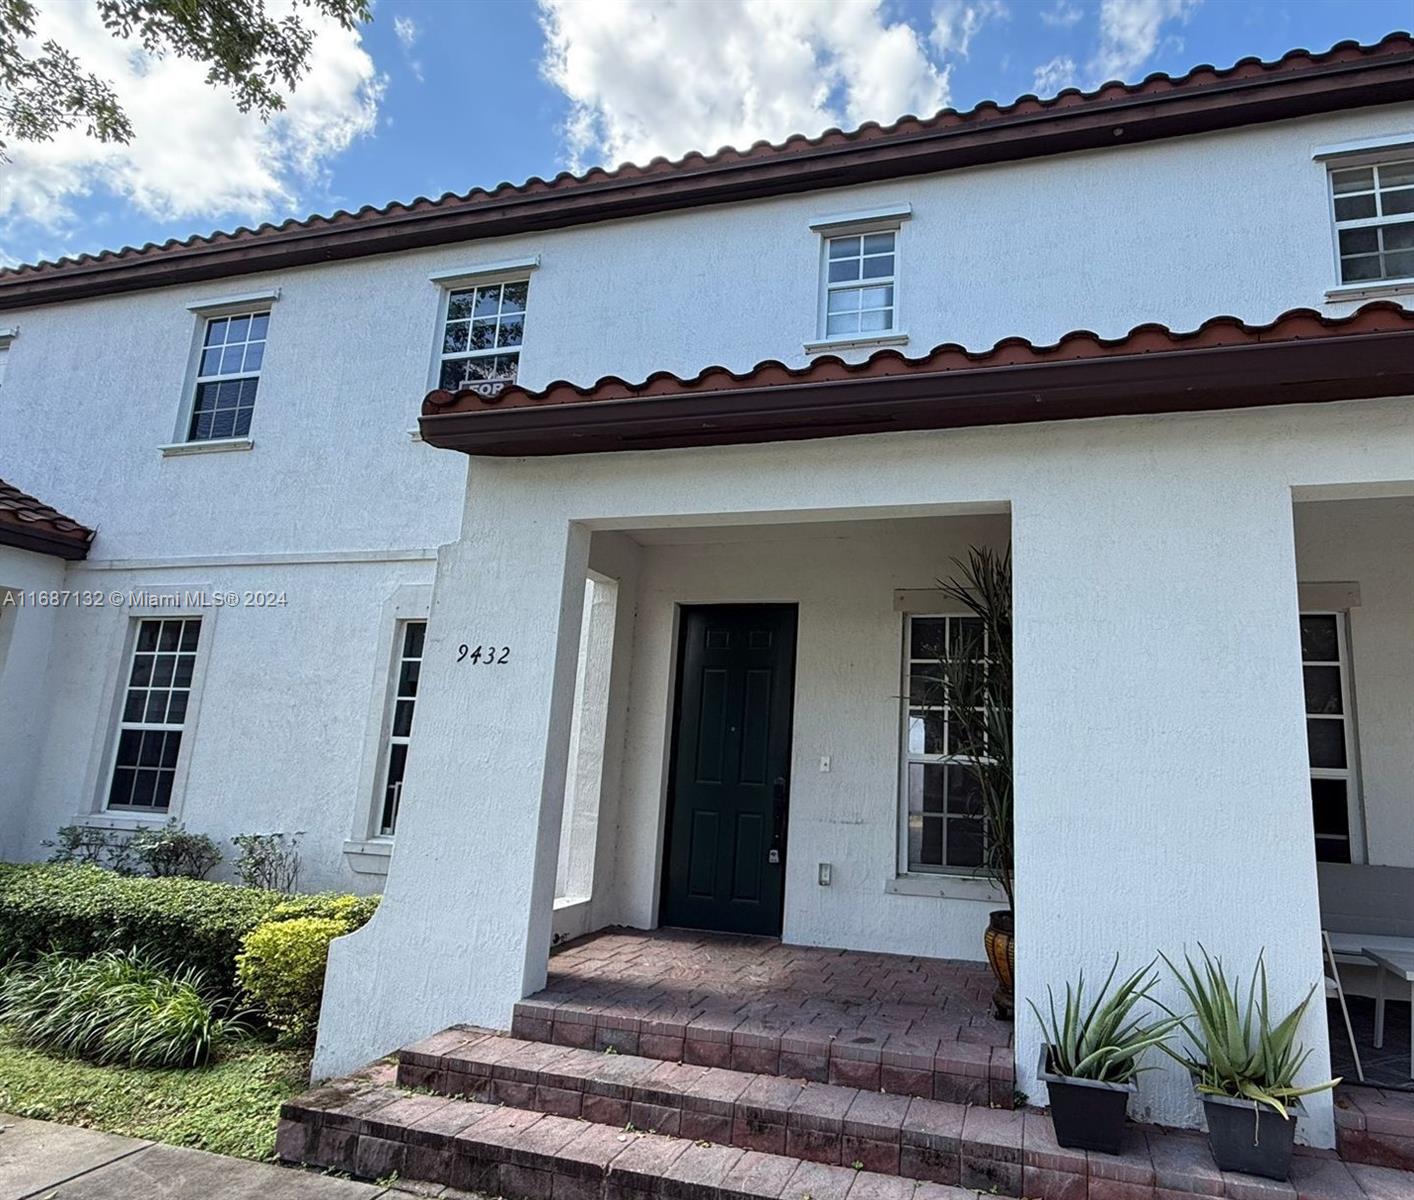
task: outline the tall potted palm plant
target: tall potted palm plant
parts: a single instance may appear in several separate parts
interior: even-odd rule
[[[998,983],[992,1000],[998,1016],[1011,1019],[1014,1010],[1013,817],[1013,776],[1012,567],[1010,551],[971,546],[965,560],[954,558],[955,572],[950,579],[938,581],[944,597],[977,620],[981,631],[981,647],[965,645],[938,653],[937,691],[951,722],[961,730],[962,744],[972,749],[967,765],[975,778],[980,801],[983,832],[983,858],[980,873],[993,881],[1005,899],[1006,907],[992,912],[984,939],[988,959]]]

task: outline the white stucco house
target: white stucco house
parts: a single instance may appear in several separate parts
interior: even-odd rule
[[[68,558],[16,535],[0,510],[0,589],[72,597],[0,607],[4,856],[36,859],[61,824],[131,828],[172,817],[212,835],[303,830],[304,885],[385,892],[377,918],[332,953],[316,1072],[338,1073],[457,1020],[507,1028],[513,1004],[542,985],[553,936],[666,923],[764,934],[797,944],[977,961],[995,893],[977,874],[976,814],[954,787],[944,726],[908,704],[909,647],[947,625],[936,582],[969,546],[1010,547],[1014,563],[1018,999],[1120,955],[1134,964],[1201,943],[1245,965],[1264,947],[1274,987],[1291,1002],[1320,976],[1320,929],[1414,933],[1414,42],[1398,34],[1383,41],[877,126],[136,248],[0,272],[0,477],[96,534]],[[1144,1081],[1149,1113],[1181,1124],[1196,1114],[1186,1081],[1168,1069]],[[1017,1021],[1016,1082],[1034,1098],[1037,1028]],[[1329,1067],[1323,1014],[1311,1010],[1312,1078]],[[1330,1142],[1330,1098],[1312,1097],[1308,1137]],[[702,801],[729,773],[735,800]]]

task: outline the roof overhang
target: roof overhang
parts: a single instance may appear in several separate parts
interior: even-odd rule
[[[37,529],[27,528],[0,519],[0,545],[7,546],[73,561],[85,559],[89,548],[87,544],[78,542],[71,538]]]
[[[1188,335],[1146,326],[1112,342],[1079,332],[1046,349],[1011,339],[980,355],[945,346],[913,361],[887,350],[858,365],[825,358],[798,370],[767,362],[740,376],[715,367],[692,381],[657,375],[637,386],[610,379],[584,390],[558,383],[538,394],[511,387],[497,397],[432,392],[424,403],[420,434],[429,444],[480,456],[535,456],[750,443],[1127,415],[1206,411],[1414,395],[1414,313],[1380,302],[1339,320],[1298,309],[1261,328],[1220,317]]]
[[[1068,89],[1052,100],[1025,97],[1005,107],[987,101],[964,114],[949,110],[928,118],[905,117],[889,128],[869,123],[850,133],[832,130],[816,138],[792,137],[783,143],[620,167],[451,196],[249,229],[0,271],[0,310],[343,260],[400,251],[939,172],[1040,156],[1112,147],[1414,99],[1414,41],[1400,32],[1367,47],[1348,41],[1320,54],[1297,50],[1272,63],[1247,58],[1229,68],[1199,67],[1177,79],[1157,74],[1137,84],[1108,83],[1090,94]]]

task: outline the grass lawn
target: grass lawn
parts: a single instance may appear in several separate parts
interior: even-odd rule
[[[280,1102],[307,1087],[308,1057],[302,1053],[250,1042],[231,1049],[215,1066],[192,1070],[155,1070],[97,1066],[20,1047],[0,1029],[0,1111],[37,1119],[45,1119],[261,1161],[272,1157]]]

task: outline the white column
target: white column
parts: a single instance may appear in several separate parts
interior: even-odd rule
[[[397,834],[383,901],[370,925],[332,945],[313,1071],[316,1078],[342,1073],[456,1021],[508,1029],[513,1004],[545,980],[589,534],[550,513],[510,512],[473,487],[462,541],[443,549],[439,561]],[[484,648],[478,661],[458,657],[462,645]]]
[[[1247,980],[1264,947],[1274,1007],[1283,1013],[1321,979],[1318,905],[1304,723],[1291,501],[1287,488],[1232,472],[1150,473],[1142,485],[1121,483],[1098,461],[1088,476],[1073,476],[1048,494],[1018,498],[1014,505],[1017,985],[1017,1087],[1042,1104],[1045,1088],[1034,1078],[1041,1032],[1025,998],[1044,1008],[1048,984],[1060,994],[1079,969],[1096,985],[1118,951],[1122,970],[1135,970],[1161,949],[1177,961],[1201,943]],[[1174,1124],[1197,1124],[1198,1108],[1189,1081],[1172,1062],[1156,1057],[1163,1070],[1145,1074],[1134,1116]],[[1318,987],[1300,1034],[1313,1053],[1302,1078],[1327,1079],[1329,1060],[1323,991]],[[1317,1145],[1333,1144],[1331,1096],[1311,1096],[1304,1135]],[[1178,1004],[1178,992],[1163,970],[1165,1002]]]

